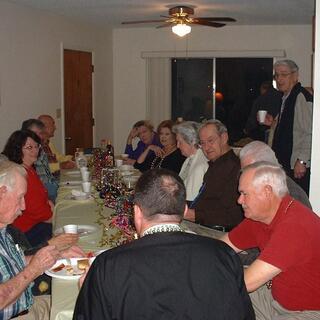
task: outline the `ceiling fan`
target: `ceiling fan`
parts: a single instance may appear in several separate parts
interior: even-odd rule
[[[194,9],[190,7],[184,6],[176,6],[169,9],[169,16],[160,16],[167,19],[152,20],[130,21],[122,22],[122,24],[130,24],[153,23],[164,23],[161,25],[157,26],[157,28],[168,27],[172,26],[172,31],[178,35],[183,36],[191,32],[190,24],[200,25],[218,28],[226,25],[225,21],[226,22],[235,22],[236,20],[232,18],[228,17],[190,17],[190,15],[194,15]]]

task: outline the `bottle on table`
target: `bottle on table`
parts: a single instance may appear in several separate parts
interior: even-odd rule
[[[112,145],[110,140],[108,140],[105,153],[105,163],[106,167],[113,167],[115,166],[114,151],[114,147]]]

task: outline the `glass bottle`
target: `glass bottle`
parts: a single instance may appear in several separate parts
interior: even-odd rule
[[[114,149],[112,145],[110,140],[108,140],[106,148],[105,157],[105,163],[107,167],[113,167],[115,166],[114,153]]]

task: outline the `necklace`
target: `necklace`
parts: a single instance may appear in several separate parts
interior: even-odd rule
[[[159,168],[161,168],[162,163],[166,157],[176,150],[176,146],[171,150],[168,151],[170,152],[166,152],[163,156],[159,156],[155,157],[151,164],[150,169]],[[160,162],[159,160],[160,158]]]
[[[146,235],[158,233],[167,232],[183,232],[182,228],[177,224],[169,223],[165,224],[161,224],[155,225],[147,229],[143,232],[142,237]]]

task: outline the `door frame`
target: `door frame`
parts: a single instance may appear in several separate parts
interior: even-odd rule
[[[92,56],[92,65],[95,66],[95,53],[93,49],[85,47],[70,45],[60,42],[60,66],[61,82],[60,80],[61,86],[61,118],[60,116],[61,122],[61,140],[62,138],[61,145],[64,154],[65,152],[65,114],[64,91],[64,50],[67,49],[71,50],[91,52]],[[95,81],[94,83],[95,77],[94,78],[95,72],[92,72],[92,116],[95,120],[95,94],[94,96],[95,88]],[[95,122],[92,128],[92,132],[93,146],[97,145],[96,144],[96,127]]]

